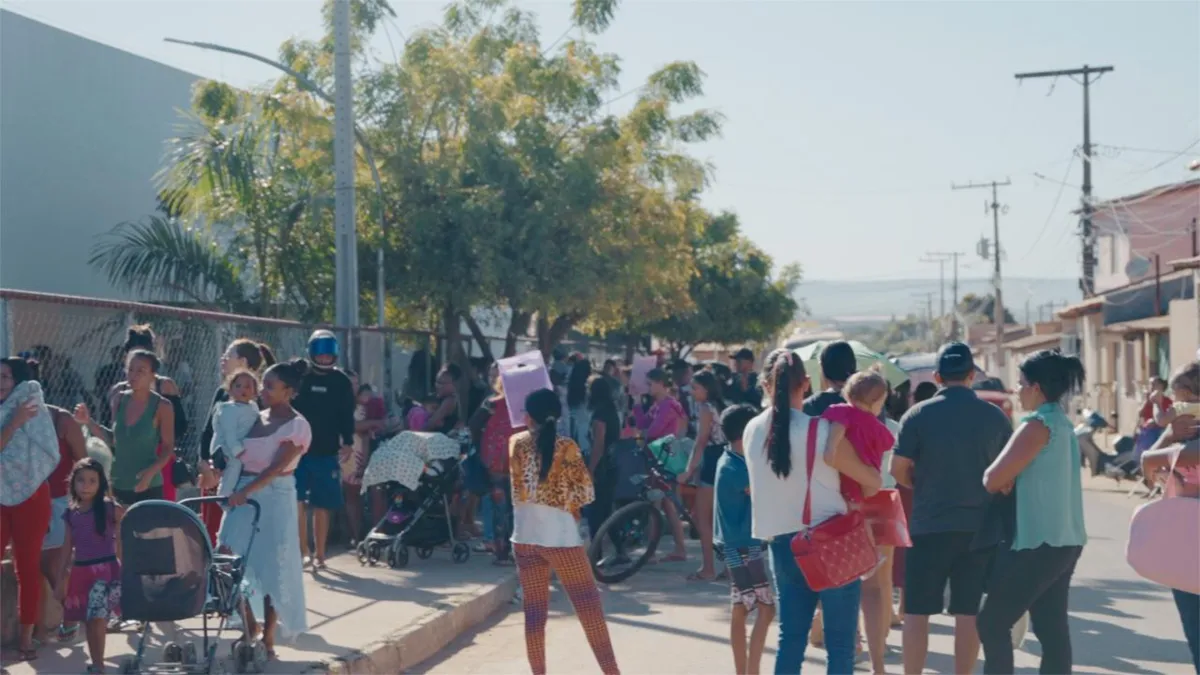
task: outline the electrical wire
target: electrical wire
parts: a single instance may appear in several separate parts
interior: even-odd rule
[[[1065,182],[1074,164],[1075,154],[1073,151],[1071,160],[1068,164],[1062,180],[1058,181],[1059,188],[1050,211],[1044,221],[1042,227],[1030,247],[1026,252],[1017,262],[1022,262],[1030,256],[1033,252],[1044,236],[1058,208],[1065,189],[1069,185]]]

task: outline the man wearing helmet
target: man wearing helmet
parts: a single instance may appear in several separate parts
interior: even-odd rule
[[[308,340],[308,356],[312,366],[305,377],[293,403],[294,409],[306,418],[312,430],[312,444],[295,469],[295,475],[299,505],[299,525],[301,548],[305,566],[311,563],[317,568],[324,568],[331,512],[343,507],[342,479],[338,455],[344,447],[353,447],[355,424],[355,394],[349,377],[336,366],[339,351],[337,337],[329,330],[316,330]],[[310,557],[307,530],[307,506],[313,510],[315,557]]]

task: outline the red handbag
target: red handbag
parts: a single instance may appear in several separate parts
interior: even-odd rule
[[[815,527],[810,527],[811,513],[812,478],[816,455],[818,418],[812,418],[809,423],[806,452],[807,462],[806,470],[808,482],[802,516],[804,529],[792,538],[790,548],[796,563],[812,591],[821,591],[846,585],[872,572],[880,561],[865,516],[859,511],[852,511],[829,519]]]

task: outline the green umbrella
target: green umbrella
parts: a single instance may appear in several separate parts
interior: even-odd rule
[[[848,340],[855,354],[858,371],[867,370],[878,365],[882,375],[886,378],[893,389],[909,380],[908,374],[893,363],[884,355],[874,351],[859,341]],[[806,370],[812,382],[812,391],[819,391],[823,389],[819,359],[821,352],[831,341],[818,341],[795,350],[794,353],[803,361]]]

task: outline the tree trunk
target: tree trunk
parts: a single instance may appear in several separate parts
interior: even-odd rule
[[[446,304],[443,309],[443,328],[446,340],[446,353],[442,357],[442,364],[455,363],[462,367],[466,365],[466,354],[463,349],[460,319],[460,312],[451,304]]]
[[[533,314],[519,309],[513,306],[509,327],[505,337],[504,357],[508,357],[516,355],[518,338],[526,336],[532,322]]]
[[[494,361],[494,357],[490,345],[490,341],[483,333],[481,328],[478,323],[468,311],[461,313],[462,319],[466,322],[471,333],[476,342],[480,347],[483,357],[489,361]]]
[[[560,315],[551,323],[539,313],[537,325],[537,332],[539,348],[548,360],[553,349],[568,335],[574,323],[579,319],[574,315]]]

